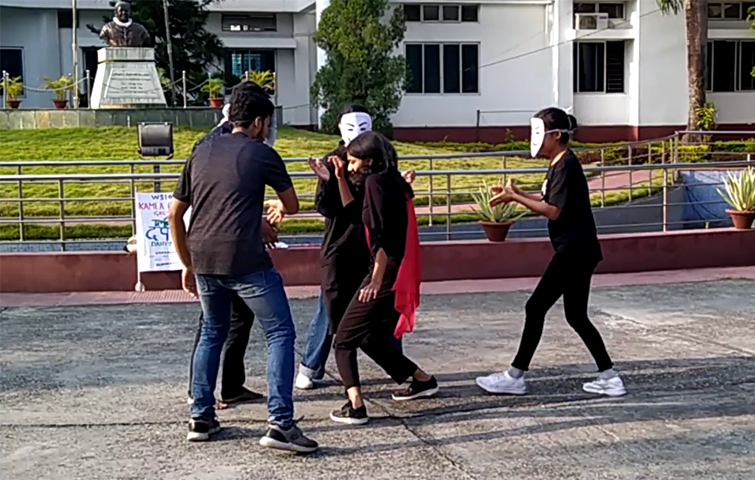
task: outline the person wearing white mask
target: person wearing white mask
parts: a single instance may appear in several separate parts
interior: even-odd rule
[[[372,130],[372,118],[362,105],[348,105],[342,111],[338,122],[342,140],[337,148],[320,160],[309,159],[310,166],[320,179],[316,195],[316,207],[318,212],[325,217],[325,231],[321,251],[322,281],[318,309],[309,326],[307,340],[295,385],[300,389],[312,389],[324,376],[324,369],[332,346],[333,334],[346,308],[356,292],[371,264],[371,259],[361,219],[364,190],[363,185],[350,181],[346,183],[355,201],[344,207],[342,201],[332,159],[336,158],[347,163],[346,146],[361,134]],[[410,182],[414,179],[414,171],[404,173],[405,179]],[[394,339],[397,347],[401,351],[401,341]]]
[[[566,320],[582,339],[597,364],[598,376],[596,381],[585,383],[583,388],[586,392],[611,396],[620,396],[626,394],[624,383],[615,370],[600,334],[588,317],[588,302],[593,272],[603,257],[591,208],[589,189],[581,164],[569,146],[570,138],[577,126],[575,117],[558,108],[552,107],[538,112],[531,121],[531,156],[546,157],[551,161],[540,195],[524,192],[510,181],[506,186],[494,187],[491,206],[515,202],[548,219],[548,231],[555,254],[525,307],[526,317],[519,349],[508,371],[477,378],[475,383],[489,393],[521,395],[526,393],[525,375],[541,338],[546,314],[562,295]]]

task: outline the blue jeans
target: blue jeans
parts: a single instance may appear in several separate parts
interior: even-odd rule
[[[293,401],[294,355],[295,330],[288,301],[280,274],[274,268],[241,276],[196,275],[197,287],[204,316],[201,337],[194,356],[192,387],[193,404],[191,408],[192,418],[213,419],[215,401],[214,394],[222,349],[228,333],[231,318],[232,292],[236,292],[254,314],[263,329],[268,344],[268,358],[267,371],[269,423],[287,428],[292,425],[294,412]]]
[[[324,296],[321,291],[317,310],[310,324],[308,331],[307,342],[304,350],[300,369],[300,373],[313,380],[322,380],[324,376],[326,362],[330,351],[332,347],[332,340],[333,336],[329,333],[329,321]]]

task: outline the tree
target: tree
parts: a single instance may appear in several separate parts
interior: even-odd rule
[[[318,71],[311,90],[313,103],[326,109],[321,124],[325,131],[336,131],[338,115],[343,106],[350,103],[357,103],[367,107],[373,118],[373,128],[391,135],[391,115],[397,111],[407,84],[405,57],[395,54],[396,48],[401,44],[406,28],[402,8],[397,8],[390,11],[387,0],[332,0],[330,6],[324,10],[314,40],[327,56],[326,64]]]
[[[677,14],[683,10],[685,15],[688,81],[688,109],[687,130],[697,130],[698,118],[698,112],[706,107],[705,73],[706,65],[706,55],[708,31],[708,0],[656,0],[662,12]],[[688,136],[687,141],[695,140]]]
[[[189,89],[194,85],[199,85],[207,79],[207,71],[209,67],[218,67],[218,60],[224,56],[223,44],[217,36],[205,29],[209,14],[207,6],[220,0],[166,0],[168,4],[168,12],[173,54],[173,64],[180,90],[181,72],[185,70]],[[169,62],[167,48],[163,0],[131,0],[131,7],[132,16],[136,22],[141,23],[148,31],[155,45],[156,63],[158,68],[169,73]],[[99,34],[100,29],[90,24],[86,26],[92,31]],[[104,17],[104,22],[109,22],[112,18]]]

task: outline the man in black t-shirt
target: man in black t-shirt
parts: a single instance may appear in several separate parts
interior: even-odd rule
[[[250,333],[254,320],[254,314],[234,291],[232,297],[232,313],[230,327],[223,349],[221,371],[222,383],[220,389],[219,408],[224,408],[261,399],[263,395],[247,389],[244,385],[246,379],[244,359],[248,344]],[[233,125],[228,118],[231,104],[227,104],[223,109],[223,118],[219,124],[195,144],[193,151],[203,144],[213,139],[233,132]],[[191,391],[191,379],[193,375],[193,360],[195,351],[200,340],[203,321],[203,316],[200,312],[198,325],[191,356],[189,374],[189,386],[188,393],[190,406],[193,402]],[[274,244],[277,239],[277,235],[272,225],[263,219],[262,232],[265,243]],[[259,95],[267,95],[263,87],[256,87]],[[267,144],[272,147],[273,142],[268,138]]]
[[[178,255],[184,266],[182,277],[184,289],[200,299],[204,317],[201,336],[194,359],[191,418],[188,441],[204,441],[221,429],[214,410],[214,393],[221,351],[230,323],[232,293],[236,292],[252,311],[265,332],[268,345],[268,393],[269,429],[260,442],[263,446],[305,453],[318,449],[317,443],[304,436],[293,420],[293,391],[295,330],[282,280],[265,249],[261,232],[265,187],[270,186],[276,191],[283,213],[294,214],[299,210],[299,201],[280,155],[262,141],[268,136],[274,108],[268,97],[259,94],[252,83],[243,83],[233,91],[229,117],[234,126],[233,133],[208,140],[198,147],[189,158],[176,188],[169,216],[171,230]],[[188,234],[182,217],[191,205],[192,210]]]

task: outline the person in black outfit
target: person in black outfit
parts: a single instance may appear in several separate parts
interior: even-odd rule
[[[378,132],[366,132],[354,139],[347,148],[348,170],[354,183],[364,184],[364,200],[361,210],[362,221],[366,229],[372,261],[372,267],[366,272],[355,295],[350,300],[336,331],[334,343],[336,363],[349,399],[341,409],[333,411],[330,416],[333,421],[355,425],[369,422],[361,391],[357,361],[357,347],[361,349],[392,377],[399,385],[411,377],[411,385],[403,392],[393,395],[394,401],[407,400],[434,395],[438,390],[437,381],[405,356],[391,340],[400,316],[395,306],[396,295],[393,289],[406,248],[408,222],[407,201],[413,197],[412,189],[397,169],[397,154],[389,141]],[[357,204],[346,182],[345,165],[339,159],[333,158],[334,174],[338,180],[344,209]]]
[[[494,206],[510,202],[516,202],[548,219],[548,230],[555,254],[540,281],[526,305],[526,320],[518,352],[508,371],[477,378],[477,384],[488,392],[521,395],[527,392],[524,377],[541,338],[546,314],[559,298],[563,295],[565,317],[570,326],[576,331],[588,348],[597,364],[599,373],[597,380],[584,384],[584,391],[618,397],[627,393],[624,384],[614,369],[601,336],[589,319],[587,313],[591,279],[595,269],[603,257],[591,208],[588,184],[579,160],[569,147],[570,136],[577,127],[576,118],[557,108],[548,108],[536,114],[532,121],[532,156],[545,156],[551,161],[540,196],[522,191],[511,182],[505,186],[496,187],[490,205]]]
[[[362,206],[364,198],[364,185],[353,181],[348,171],[344,172],[346,183],[353,200],[344,207],[339,188],[339,181],[336,177],[332,158],[339,159],[344,165],[347,161],[347,145],[361,134],[371,130],[371,119],[366,109],[360,105],[348,105],[342,110],[339,123],[343,138],[338,147],[319,161],[310,158],[309,165],[319,178],[315,201],[317,211],[325,218],[325,232],[322,243],[320,258],[320,266],[322,271],[321,290],[329,325],[324,325],[321,318],[316,315],[309,327],[309,337],[296,382],[297,388],[304,389],[314,388],[314,381],[321,380],[332,343],[332,338],[343,315],[365,276],[369,271],[371,259],[362,222]],[[410,182],[413,178],[414,172],[410,171],[403,176]],[[391,337],[401,352],[401,340]]]

